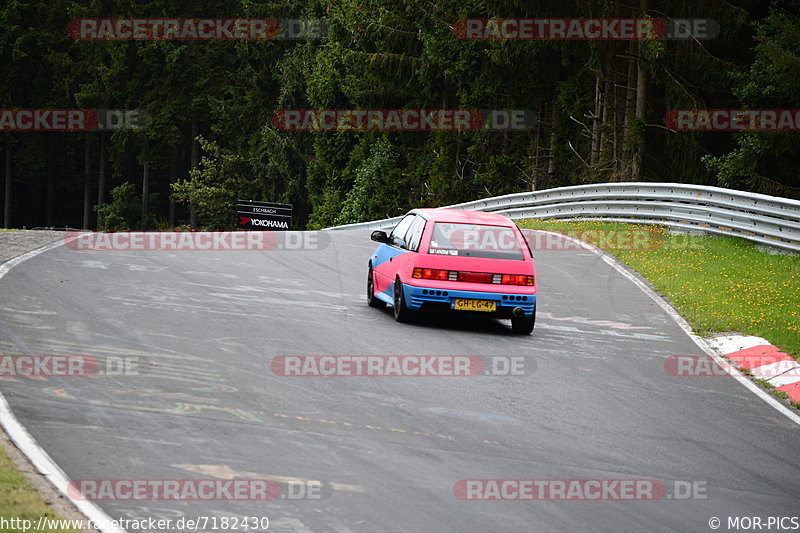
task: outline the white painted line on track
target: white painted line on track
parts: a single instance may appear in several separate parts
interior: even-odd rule
[[[73,499],[68,490],[70,481],[67,475],[45,451],[14,415],[7,401],[0,391],[0,424],[14,443],[25,455],[37,470],[87,518],[93,522],[102,533],[127,533],[124,529],[114,525],[110,516],[93,502]],[[12,268],[29,259],[64,244],[66,240],[60,240],[26,253],[0,265],[0,279],[8,273]]]

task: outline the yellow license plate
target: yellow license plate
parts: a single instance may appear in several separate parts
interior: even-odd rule
[[[483,300],[463,299],[455,299],[454,305],[454,309],[459,310],[471,311],[490,312],[496,311],[496,302]]]

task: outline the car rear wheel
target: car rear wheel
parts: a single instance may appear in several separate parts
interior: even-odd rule
[[[394,301],[393,310],[396,321],[405,323],[411,320],[413,312],[409,309],[406,306],[405,298],[403,293],[402,284],[399,278],[395,279],[394,292]]]
[[[512,332],[520,334],[529,334],[533,331],[535,323],[536,312],[536,308],[534,307],[532,315],[530,317],[512,318]]]
[[[375,308],[382,308],[386,306],[385,302],[375,297],[374,292],[374,276],[373,271],[371,265],[368,272],[367,289],[367,297],[368,305]]]

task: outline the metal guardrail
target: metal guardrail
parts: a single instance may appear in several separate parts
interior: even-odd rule
[[[655,224],[718,235],[736,236],[765,245],[800,253],[800,201],[722,188],[688,184],[627,182],[575,186],[512,194],[446,206],[450,208],[499,212],[514,220],[530,218],[541,219],[549,218],[564,219],[584,218],[633,223]],[[387,229],[393,227],[402,217],[331,227],[330,230],[361,229],[366,230]]]

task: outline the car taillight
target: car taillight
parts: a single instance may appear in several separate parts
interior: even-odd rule
[[[535,283],[534,276],[524,275],[512,275],[504,274],[502,277],[502,284],[517,285],[526,285],[533,286]]]
[[[447,270],[434,269],[420,268],[414,268],[412,275],[413,278],[420,279],[429,279],[436,280],[447,281],[449,273]]]
[[[458,272],[458,281],[464,282],[483,283],[492,283],[493,276],[489,273],[467,272]]]
[[[534,276],[526,275],[499,274],[476,272],[451,271],[440,269],[417,268],[413,269],[412,277],[416,279],[426,279],[442,281],[454,281],[475,283],[498,284],[532,286],[535,284]]]

